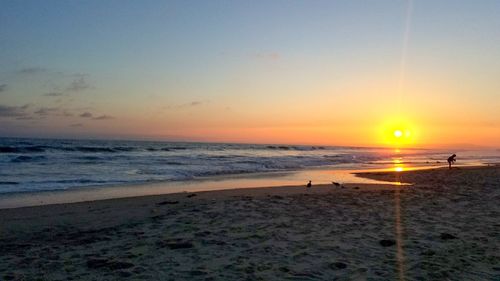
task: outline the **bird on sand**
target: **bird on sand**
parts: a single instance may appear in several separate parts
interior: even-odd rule
[[[306,186],[309,188],[312,186],[312,183],[310,179]]]
[[[332,181],[332,183],[334,186],[344,188],[343,185],[337,182]]]

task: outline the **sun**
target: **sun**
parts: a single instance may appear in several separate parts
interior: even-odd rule
[[[378,128],[380,140],[384,145],[393,148],[404,148],[413,145],[417,144],[418,129],[414,122],[412,122],[409,120],[393,117],[395,118],[387,118],[387,121],[383,122]]]
[[[391,143],[396,146],[398,146],[410,144],[412,140],[411,135],[412,135],[409,129],[405,127],[406,128],[400,128],[392,129],[392,139]]]
[[[399,130],[395,130],[394,133],[393,133],[396,138],[401,138],[403,136],[403,132],[402,131],[398,129]]]

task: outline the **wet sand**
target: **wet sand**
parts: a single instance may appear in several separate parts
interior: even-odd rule
[[[442,169],[405,172],[364,173],[360,176],[379,180],[407,182],[414,184],[401,186],[359,184],[340,187],[332,185],[313,186],[310,190],[300,186],[293,186],[170,194],[0,210],[0,280],[122,280],[367,280],[500,280],[500,166],[472,168]]]

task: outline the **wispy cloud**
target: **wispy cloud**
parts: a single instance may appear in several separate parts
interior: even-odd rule
[[[194,101],[182,104],[176,107],[178,108],[193,107],[198,106],[209,103],[211,101],[205,100],[196,100],[198,101]]]
[[[208,103],[210,101],[206,101],[199,100],[195,101],[194,101],[186,103],[174,105],[168,105],[160,107],[160,111],[169,110],[175,110],[192,107],[195,107],[203,105],[204,103]]]
[[[57,112],[58,110],[59,112],[59,108],[52,108],[46,107],[42,107],[40,108],[33,113],[36,114],[40,116],[44,116],[52,114]]]
[[[24,68],[19,70],[18,73],[22,74],[26,74],[30,75],[35,74],[46,72],[47,70],[46,68],[36,67],[27,67],[29,68]]]
[[[73,92],[78,92],[86,90],[93,87],[87,82],[86,77],[86,75],[84,74],[78,74],[75,76],[77,76],[69,85],[66,89],[66,91]]]
[[[114,119],[114,117],[113,116],[105,115],[100,115],[100,116],[92,118],[92,119],[97,120],[105,120]]]
[[[0,84],[0,92],[3,92],[7,90],[7,84]]]
[[[82,118],[86,118],[94,120],[107,120],[114,119],[114,117],[109,115],[103,114],[104,115],[94,116],[94,114],[90,112],[85,112],[79,115]]]
[[[66,117],[70,117],[74,116],[74,114],[65,110],[65,111],[62,112],[62,115]]]
[[[17,117],[14,119],[19,120],[35,120],[36,118],[30,115],[25,115],[23,116]]]
[[[83,118],[92,118],[93,116],[93,114],[89,112],[85,112],[79,115],[79,116]]]
[[[28,109],[29,105],[27,103],[26,105],[20,106],[14,106],[0,105],[0,119],[1,117],[10,118],[20,118],[29,116],[26,111]]]
[[[57,97],[65,95],[61,92],[50,92],[48,93],[43,94],[43,96],[52,97]]]
[[[205,102],[201,101],[194,101],[190,103],[189,102],[188,106],[198,106],[203,104]]]

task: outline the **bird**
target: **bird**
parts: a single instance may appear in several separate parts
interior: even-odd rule
[[[312,183],[310,179],[306,186],[309,188],[312,186]]]
[[[342,185],[340,183],[332,181],[332,184],[336,186],[336,187],[340,187]]]

